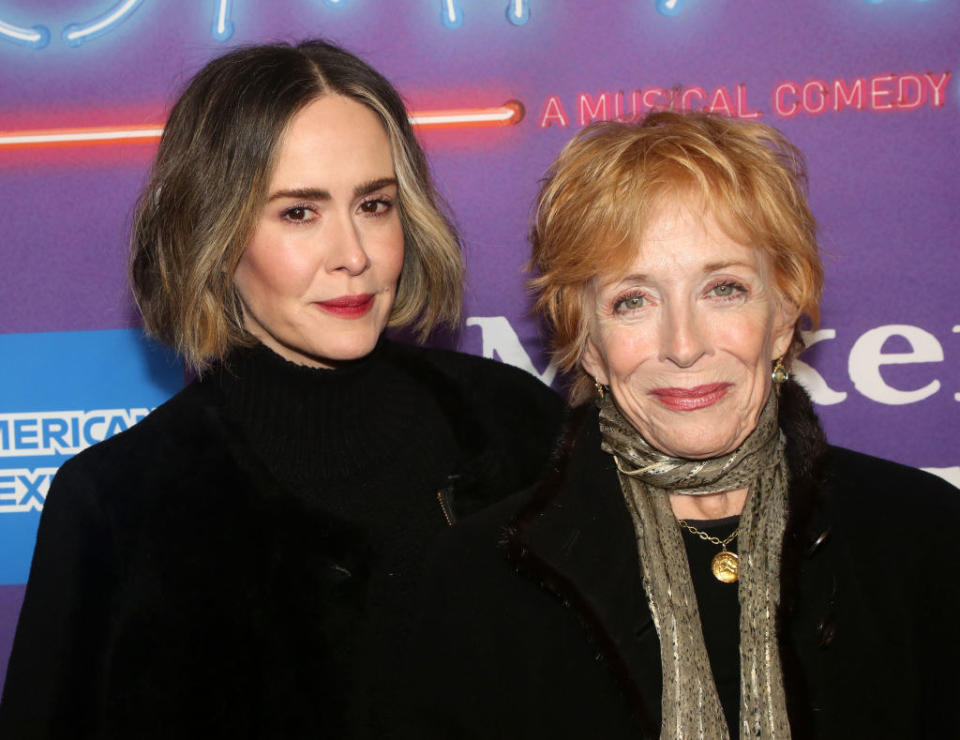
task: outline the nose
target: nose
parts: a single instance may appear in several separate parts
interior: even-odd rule
[[[698,314],[695,308],[681,301],[665,308],[661,327],[660,348],[660,359],[682,368],[689,368],[710,351],[708,331],[704,318]]]
[[[328,253],[326,263],[328,272],[343,271],[350,275],[360,275],[370,266],[369,256],[364,247],[362,235],[350,217],[345,215],[336,219],[332,219],[326,234]]]

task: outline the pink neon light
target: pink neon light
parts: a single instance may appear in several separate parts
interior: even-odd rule
[[[162,124],[136,125],[121,127],[89,127],[70,129],[47,129],[4,132],[0,132],[0,149],[6,149],[45,146],[84,145],[105,143],[140,142],[159,140],[163,130]]]
[[[6,150],[33,147],[77,146],[100,144],[140,143],[158,141],[163,133],[163,124],[31,130],[0,132],[0,150]],[[498,107],[437,110],[411,112],[410,122],[416,129],[429,129],[502,126],[518,124],[525,115],[524,106],[519,101],[511,100]]]

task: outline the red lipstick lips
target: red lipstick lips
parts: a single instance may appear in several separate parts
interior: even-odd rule
[[[710,407],[724,397],[731,386],[731,383],[715,383],[688,388],[660,388],[650,391],[663,405],[670,409],[680,411],[690,411]]]
[[[344,296],[326,301],[316,302],[315,304],[325,311],[341,318],[358,318],[363,316],[369,312],[373,305],[374,296],[371,294],[359,294],[361,295]]]

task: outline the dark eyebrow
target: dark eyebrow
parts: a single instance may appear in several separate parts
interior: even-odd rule
[[[330,192],[324,189],[316,188],[296,188],[292,189],[279,190],[269,196],[268,202],[283,198],[304,200],[327,201],[332,199]],[[354,198],[362,197],[382,188],[397,185],[397,178],[380,178],[357,185],[354,189]]]
[[[397,185],[397,179],[392,177],[390,178],[382,178],[363,183],[354,188],[354,197],[362,197],[382,188]]]
[[[303,200],[330,200],[331,196],[328,190],[313,188],[298,188],[294,189],[276,191],[268,197],[268,202],[283,198],[287,198]]]

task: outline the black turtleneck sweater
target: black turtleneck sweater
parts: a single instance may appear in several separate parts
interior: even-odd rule
[[[363,529],[373,544],[375,571],[381,576],[389,576],[395,589],[408,590],[412,567],[428,534],[435,534],[445,523],[435,495],[457,462],[458,450],[451,424],[430,389],[407,368],[395,361],[391,344],[383,341],[368,357],[335,369],[314,369],[289,362],[262,345],[235,351],[216,375],[228,417],[235,422],[250,449],[289,492],[314,507]]]
[[[0,708],[0,737],[248,738],[383,737],[389,733],[397,688],[421,668],[418,656],[405,653],[424,552],[448,526],[446,515],[471,512],[536,479],[546,462],[562,412],[560,399],[528,373],[489,360],[445,351],[408,347],[383,341],[369,357],[330,371],[290,364],[263,346],[241,349],[127,431],[81,453],[61,467],[47,497]],[[437,500],[443,488],[448,511]]]
[[[350,634],[343,634],[339,646],[342,664],[352,667],[356,687],[349,724],[379,726],[391,685],[404,659],[402,654],[413,616],[408,609],[416,594],[426,548],[447,525],[436,495],[458,462],[459,450],[451,424],[430,388],[394,355],[393,345],[382,341],[370,356],[336,369],[314,369],[289,362],[262,345],[235,351],[216,375],[228,417],[235,422],[250,448],[289,495],[356,527],[368,548],[363,615]]]

